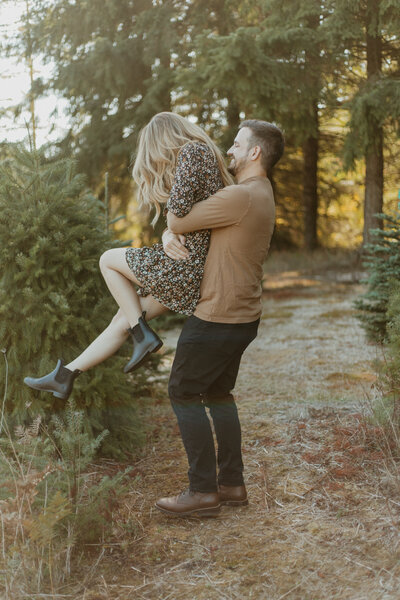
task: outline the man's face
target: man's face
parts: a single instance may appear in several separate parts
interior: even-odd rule
[[[249,156],[251,149],[249,146],[250,139],[252,134],[251,129],[247,127],[242,127],[239,131],[231,147],[227,152],[227,155],[233,157],[228,167],[228,170],[232,175],[237,176],[250,161]]]

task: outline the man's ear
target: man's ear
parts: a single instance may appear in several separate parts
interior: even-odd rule
[[[257,145],[253,147],[250,154],[250,160],[254,161],[258,159],[261,155],[261,147]]]

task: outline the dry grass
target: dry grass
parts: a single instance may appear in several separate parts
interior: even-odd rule
[[[325,312],[319,314],[319,318],[326,319],[331,319],[336,321],[346,319],[346,317],[353,317],[357,314],[356,310],[349,309],[345,310],[336,309],[338,310],[333,310]]]
[[[274,600],[377,600],[398,599],[400,586],[399,489],[396,461],[388,462],[383,451],[386,443],[378,426],[370,424],[361,407],[373,389],[375,348],[365,344],[362,332],[351,314],[347,314],[345,328],[332,319],[319,319],[329,301],[335,311],[350,311],[356,288],[318,282],[321,294],[312,294],[308,288],[297,288],[286,297],[276,299],[274,292],[265,296],[265,314],[276,310],[293,312],[293,317],[282,321],[270,319],[262,321],[258,338],[245,353],[236,391],[243,429],[244,456],[250,504],[248,508],[236,509],[225,507],[217,520],[173,520],[154,509],[154,502],[159,496],[177,493],[186,486],[186,461],[175,421],[167,400],[162,399],[142,408],[151,427],[146,448],[135,462],[133,487],[114,513],[113,538],[104,543],[105,555],[90,584],[75,597],[84,600],[189,600],[245,599]],[[109,462],[104,462],[96,468],[112,472],[122,466]],[[174,346],[178,332],[170,331],[167,342]],[[79,581],[84,566],[74,577]]]

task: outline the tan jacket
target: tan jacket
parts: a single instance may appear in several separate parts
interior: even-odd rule
[[[263,266],[269,247],[274,227],[275,217],[275,208],[272,187],[268,178],[257,176],[247,179],[239,184],[226,187],[203,201],[196,203],[188,214],[181,218],[169,212],[167,216],[168,228],[174,233],[184,234],[188,232],[205,229],[212,229],[211,239],[200,290],[200,299],[194,313],[198,318],[208,321],[224,323],[243,323],[255,321],[261,314],[261,302]]]

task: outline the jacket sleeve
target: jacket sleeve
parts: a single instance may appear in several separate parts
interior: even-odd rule
[[[220,190],[215,194],[206,199],[195,204],[186,216],[180,217],[168,212],[167,217],[167,222],[169,230],[177,234],[181,234],[194,231],[224,227],[239,224],[249,209],[250,204],[248,192],[237,186],[233,185]]]

